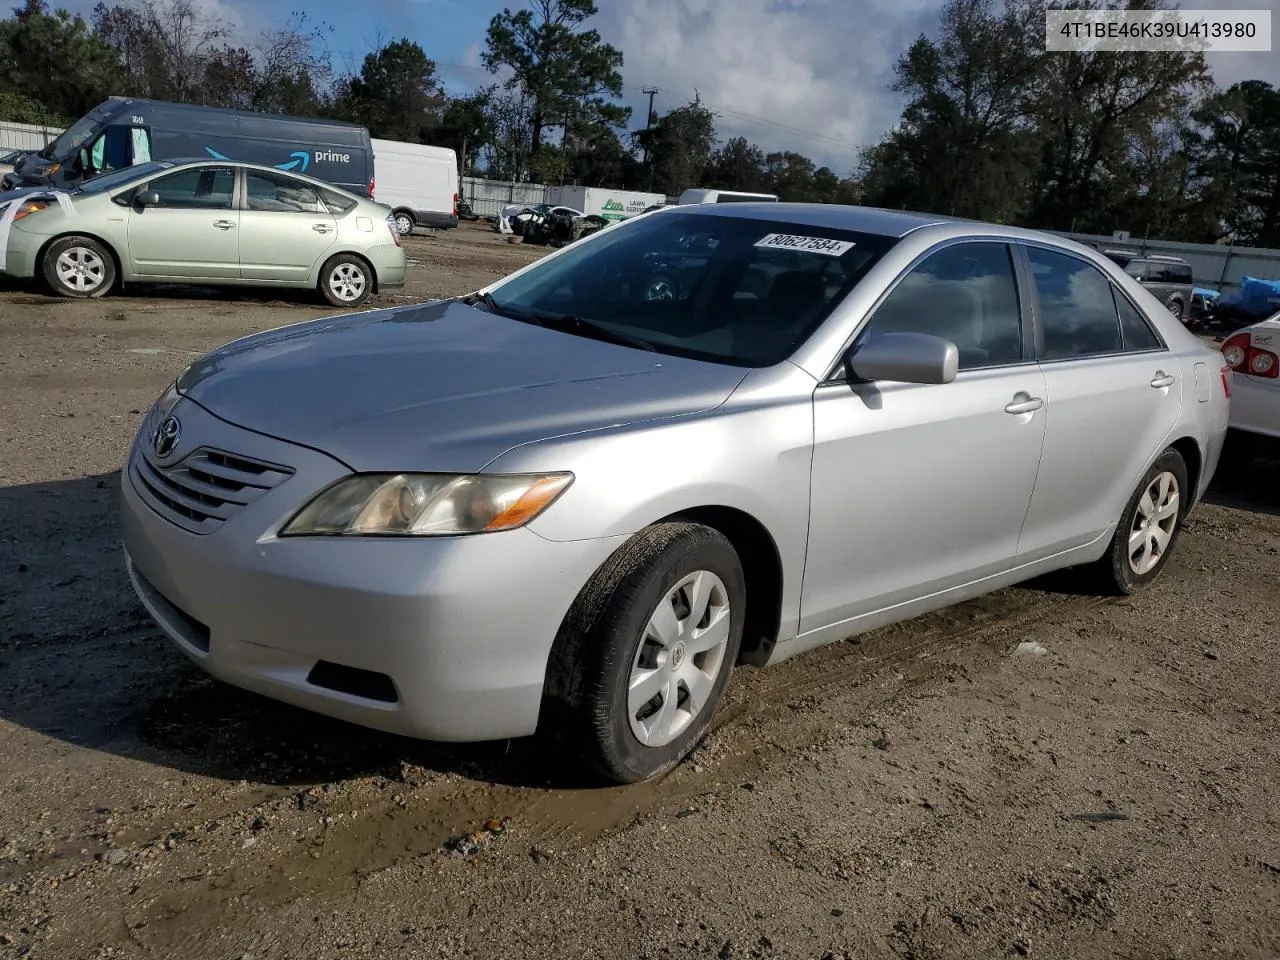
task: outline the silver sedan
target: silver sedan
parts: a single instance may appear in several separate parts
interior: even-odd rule
[[[147,414],[123,468],[123,534],[129,574],[143,603],[179,649],[215,676],[286,702],[376,728],[433,740],[474,741],[554,731],[608,778],[634,782],[680,762],[705,732],[735,664],[771,664],[811,648],[1068,566],[1089,566],[1103,588],[1128,593],[1147,587],[1169,562],[1182,522],[1214,475],[1229,417],[1223,361],[1111,261],[1071,241],[1034,232],[927,216],[836,206],[743,203],[658,209],[571,245],[468,297],[326,319],[247,337],[204,356],[181,374]]]

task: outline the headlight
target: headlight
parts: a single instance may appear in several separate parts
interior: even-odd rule
[[[365,474],[348,477],[327,488],[305,505],[282,529],[280,536],[333,535],[369,535],[444,536],[508,530],[524,525],[545,510],[574,480],[571,473],[491,475],[409,474]]]
[[[30,200],[28,201],[19,201],[20,205],[14,216],[14,222],[41,211],[48,208],[52,203],[44,200]]]

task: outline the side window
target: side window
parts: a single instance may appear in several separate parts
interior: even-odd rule
[[[321,189],[320,194],[323,201],[329,212],[337,216],[342,216],[354,209],[358,202],[354,198],[331,190]]]
[[[151,182],[145,189],[153,190],[159,195],[159,207],[179,209],[232,209],[235,174],[231,167],[199,167],[181,171]]]
[[[1132,261],[1124,267],[1126,273],[1130,276],[1140,281],[1144,279],[1146,275],[1146,264],[1141,261]]]
[[[1082,259],[1029,245],[1027,249],[1038,297],[1044,334],[1045,359],[1056,360],[1119,353],[1122,345],[1118,318],[1110,284],[1100,271]]]
[[[1179,264],[1171,267],[1171,281],[1180,284],[1192,284],[1193,280],[1192,271],[1190,265]]]
[[[1134,352],[1161,349],[1164,345],[1158,336],[1138,310],[1121,292],[1113,287],[1112,292],[1121,323],[1124,350]]]
[[[1016,363],[1022,360],[1022,327],[1015,273],[1008,246],[990,241],[951,245],[929,256],[902,279],[874,313],[865,331],[873,336],[890,332],[916,332],[934,335],[955,343],[959,351],[959,366],[962,370]]]
[[[319,214],[327,213],[316,190],[309,184],[286,175],[254,170],[246,170],[245,174],[247,210]]]

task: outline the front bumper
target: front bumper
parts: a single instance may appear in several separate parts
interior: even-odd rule
[[[29,279],[36,277],[37,265],[37,254],[46,237],[28,233],[15,224],[11,228],[7,238],[0,238],[0,241],[6,242],[6,254],[2,273],[16,278]]]
[[[173,411],[182,421],[182,447],[164,461],[180,466],[197,446],[291,467],[293,474],[205,532],[193,532],[163,514],[144,476],[157,483],[136,440],[122,478],[122,527],[128,572],[141,601],[174,644],[205,670],[229,683],[311,710],[381,730],[430,740],[475,741],[528,735],[536,730],[548,655],[560,623],[582,585],[624,538],[552,543],[525,529],[495,534],[438,539],[278,538],[274,533],[309,495],[350,471],[325,455],[227,425],[190,401],[180,399]],[[191,518],[177,517],[190,529]]]

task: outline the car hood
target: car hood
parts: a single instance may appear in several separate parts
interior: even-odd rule
[[[455,301],[436,302],[306,322],[237,340],[197,360],[179,378],[178,391],[224,420],[261,433],[323,451],[359,471],[475,471],[513,446],[556,436],[703,411],[721,404],[746,375],[742,368],[668,356],[537,327]]]

